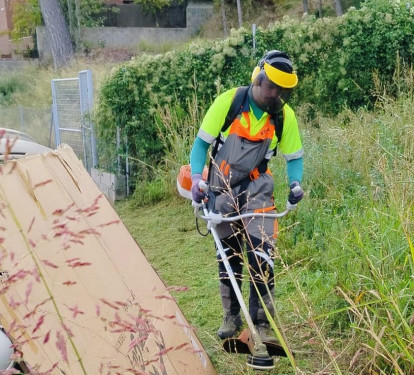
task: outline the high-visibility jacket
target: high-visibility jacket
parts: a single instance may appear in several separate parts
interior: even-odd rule
[[[237,88],[233,88],[223,93],[216,98],[206,114],[199,130],[198,135],[202,140],[210,144],[217,138],[220,133]],[[291,107],[286,104],[283,109],[284,113],[283,132],[278,148],[287,161],[300,158],[303,154],[303,150],[296,117]],[[255,138],[269,120],[269,114],[264,112],[260,119],[256,118],[250,106],[249,112],[245,112],[239,118],[240,126],[245,129],[245,135]],[[266,156],[268,160],[273,154],[278,142],[277,136],[274,132]],[[225,132],[221,134],[223,140],[227,139],[232,127],[229,127]]]

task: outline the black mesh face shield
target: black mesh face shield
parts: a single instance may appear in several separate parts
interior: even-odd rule
[[[273,114],[278,113],[282,110],[284,105],[290,100],[293,90],[293,88],[284,88],[277,85],[268,79],[266,75],[262,73],[262,78],[255,81],[255,85],[260,87],[259,89],[259,93],[254,100],[258,107],[268,113]]]
[[[279,87],[280,91],[279,99],[280,99],[282,106],[282,108],[284,104],[288,103],[291,97],[293,90],[292,88],[285,88]]]

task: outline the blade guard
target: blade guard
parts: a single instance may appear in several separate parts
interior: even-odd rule
[[[250,330],[246,327],[237,338],[234,337],[224,340],[223,344],[223,348],[227,353],[238,354],[252,354],[254,350],[254,343],[251,336]],[[285,351],[281,345],[273,343],[268,342],[264,342],[267,350],[270,356],[281,356],[286,357],[287,355]]]
[[[185,198],[191,200],[192,200],[191,187],[192,187],[191,174],[191,169],[190,165],[183,165],[182,167],[181,165],[177,178],[177,189],[180,195]],[[208,176],[208,168],[209,167],[205,166],[202,174],[203,180],[207,180]]]

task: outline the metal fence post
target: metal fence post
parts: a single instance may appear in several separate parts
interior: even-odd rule
[[[25,126],[23,113],[23,109],[22,105],[19,105],[19,110],[20,116],[21,126],[22,132],[25,132]]]
[[[89,132],[88,139],[90,143],[90,148],[92,161],[91,165],[94,169],[98,164],[98,158],[97,151],[96,140],[93,123],[90,117],[92,112],[93,104],[93,87],[92,72],[89,70],[84,70],[79,72],[80,105],[81,114],[82,118],[82,124]]]
[[[53,80],[51,81],[52,101],[52,111],[53,115],[52,117],[55,134],[55,139],[56,147],[58,147],[61,143],[59,127],[59,121],[57,105],[57,98],[55,81]]]
[[[252,24],[252,33],[253,51],[255,54],[256,50],[256,32],[257,28],[256,24]]]

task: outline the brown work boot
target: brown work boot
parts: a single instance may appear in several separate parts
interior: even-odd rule
[[[223,322],[218,331],[217,332],[218,336],[222,339],[233,337],[237,331],[239,331],[242,326],[242,320],[240,314],[234,315],[232,315],[228,313],[226,313],[223,318]]]
[[[265,322],[259,322],[255,327],[259,335],[262,342],[264,343],[268,343],[277,344],[279,343],[269,323]]]

